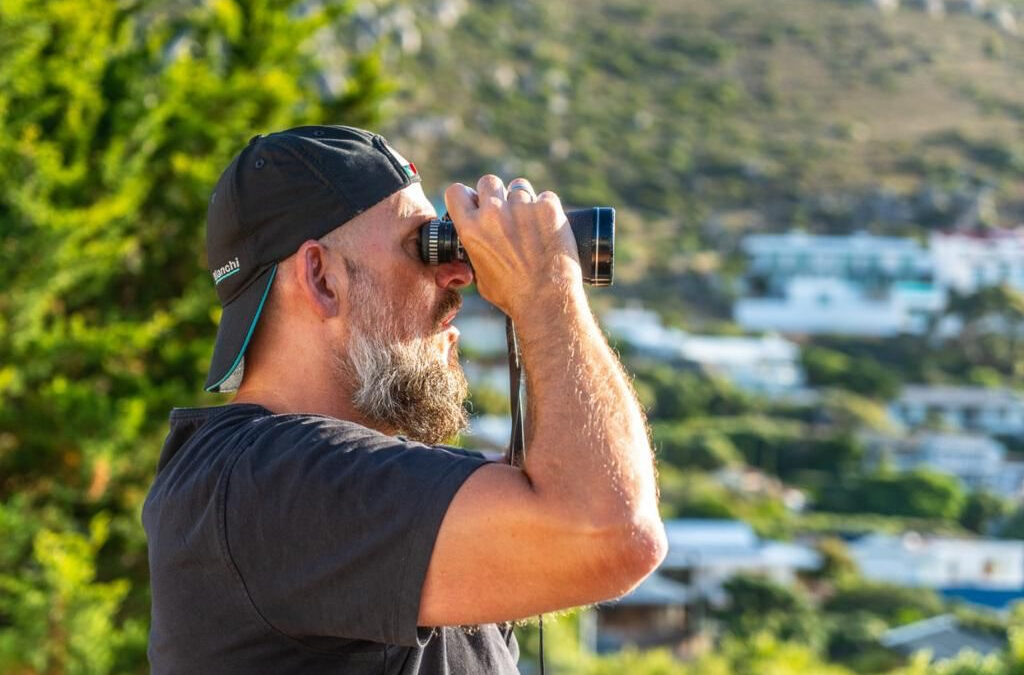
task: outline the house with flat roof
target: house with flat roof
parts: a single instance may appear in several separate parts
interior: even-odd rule
[[[838,334],[880,337],[922,333],[927,329],[930,318],[942,310],[947,302],[945,290],[922,281],[899,281],[890,283],[882,293],[867,293],[860,282],[838,276],[797,276],[784,280],[780,294],[739,298],[733,306],[733,318],[745,329],[755,331],[776,331],[792,334]]]
[[[695,595],[715,605],[724,605],[727,600],[723,587],[723,583],[739,573],[758,574],[782,584],[793,584],[799,574],[819,569],[822,563],[821,555],[814,547],[804,544],[760,539],[749,524],[736,520],[702,519],[676,519],[665,522],[669,550],[659,570],[666,576],[687,585]]]
[[[910,471],[921,467],[956,476],[968,490],[983,490],[1011,499],[1021,499],[1024,495],[1024,462],[1006,459],[1007,451],[1003,444],[987,435],[961,432],[918,432],[908,437],[887,435],[865,432],[860,437],[867,450],[865,460],[869,467],[886,466],[898,471]]]
[[[909,532],[902,535],[870,534],[849,543],[848,547],[864,578],[901,586],[930,588],[950,597],[960,598],[970,602],[1001,608],[1016,600],[1024,598],[1024,541],[932,536]]]
[[[1006,283],[1019,290],[1024,290],[1024,226],[1014,229],[990,230],[974,233],[955,232],[951,233],[935,233],[930,236],[929,245],[934,263],[935,277],[937,282],[962,294],[972,293],[982,288]]]
[[[744,237],[741,245],[748,258],[747,276],[750,283],[766,294],[780,294],[790,278],[827,277],[853,280],[859,284],[884,285],[897,281],[931,281],[933,270],[933,260],[927,249],[915,239],[904,237],[878,236],[862,231],[847,235],[816,235],[798,231],[792,231],[781,234],[754,234]]]
[[[891,419],[907,427],[916,428],[930,424],[939,423],[953,430],[971,431],[996,435],[1024,435],[1024,394],[1008,388],[993,388],[962,386],[936,386],[912,385],[904,388],[896,400],[891,402],[888,409]]]
[[[656,312],[635,306],[606,311],[602,317],[602,323],[610,336],[627,344],[640,353],[671,362],[681,362],[696,366],[711,374],[722,377],[741,389],[757,393],[777,393],[798,391],[804,384],[804,376],[800,361],[800,350],[798,344],[776,335],[754,336],[719,336],[695,335],[679,329],[664,326]]]

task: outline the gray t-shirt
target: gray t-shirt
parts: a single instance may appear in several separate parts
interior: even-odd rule
[[[509,626],[488,625],[469,628],[425,628],[417,626],[421,590],[437,533],[450,501],[465,479],[487,461],[473,453],[448,447],[431,447],[378,433],[357,424],[323,416],[298,414],[275,415],[259,405],[235,404],[207,409],[175,409],[142,519],[148,537],[152,595],[152,622],[148,655],[153,675],[254,674],[394,674],[517,673],[518,646]]]

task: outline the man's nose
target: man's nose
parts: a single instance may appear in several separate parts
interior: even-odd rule
[[[452,261],[438,265],[435,274],[436,283],[442,288],[462,288],[472,283],[474,278],[472,269],[467,263],[459,261]]]

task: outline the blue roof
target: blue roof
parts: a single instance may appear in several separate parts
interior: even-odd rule
[[[1006,609],[1015,602],[1024,599],[1024,589],[1002,590],[994,590],[969,587],[948,587],[937,589],[940,594],[947,598],[958,599],[973,604],[998,609]]]

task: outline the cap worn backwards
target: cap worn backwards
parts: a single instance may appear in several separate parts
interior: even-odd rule
[[[210,270],[223,311],[205,390],[221,392],[237,390],[244,373],[244,355],[257,324],[275,276],[278,262],[294,253],[304,241],[319,238],[408,185],[421,181],[416,168],[388,144],[382,136],[360,129],[341,126],[306,126],[254,137],[223,172],[210,199],[207,218],[207,254]]]

